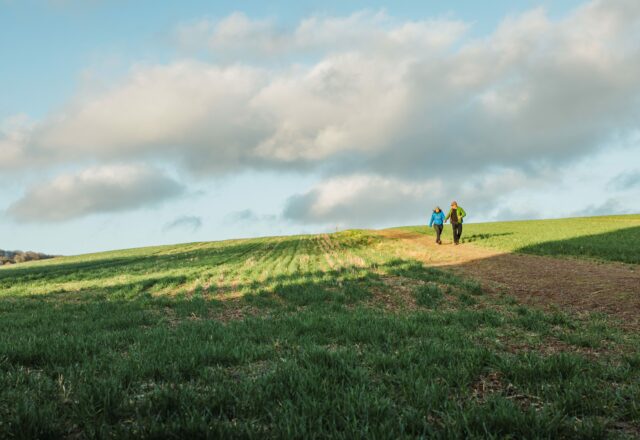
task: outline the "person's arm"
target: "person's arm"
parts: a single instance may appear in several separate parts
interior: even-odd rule
[[[461,207],[459,207],[459,216],[461,220],[466,216],[466,214],[465,210]]]
[[[435,213],[432,213],[429,224],[429,227],[432,227],[434,221],[434,217]]]
[[[451,210],[450,210],[444,220],[444,223],[446,223],[449,219],[451,215]]]

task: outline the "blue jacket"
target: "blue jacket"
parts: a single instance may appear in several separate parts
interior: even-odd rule
[[[436,213],[435,210],[432,214],[429,224],[429,228],[430,227],[435,223],[437,225],[443,225],[445,218],[443,211]]]

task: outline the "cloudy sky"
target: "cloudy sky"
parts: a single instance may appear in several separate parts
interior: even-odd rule
[[[640,4],[637,0],[492,2],[462,1],[238,1],[232,2],[139,0],[0,0],[0,247],[68,254],[156,244],[366,227],[423,223],[434,204],[445,206],[454,198],[468,211],[470,222],[640,212]]]

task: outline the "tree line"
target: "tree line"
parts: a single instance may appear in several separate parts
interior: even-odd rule
[[[36,252],[29,251],[25,252],[21,251],[6,251],[0,249],[0,266],[3,265],[20,263],[30,261],[46,259],[53,258],[54,256]]]

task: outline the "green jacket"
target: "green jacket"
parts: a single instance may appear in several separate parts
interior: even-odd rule
[[[466,213],[462,207],[458,206],[457,209],[457,215],[460,223],[464,222],[463,221],[463,219],[466,215]],[[452,210],[451,208],[445,219],[445,222],[450,219],[452,212],[453,208]]]

